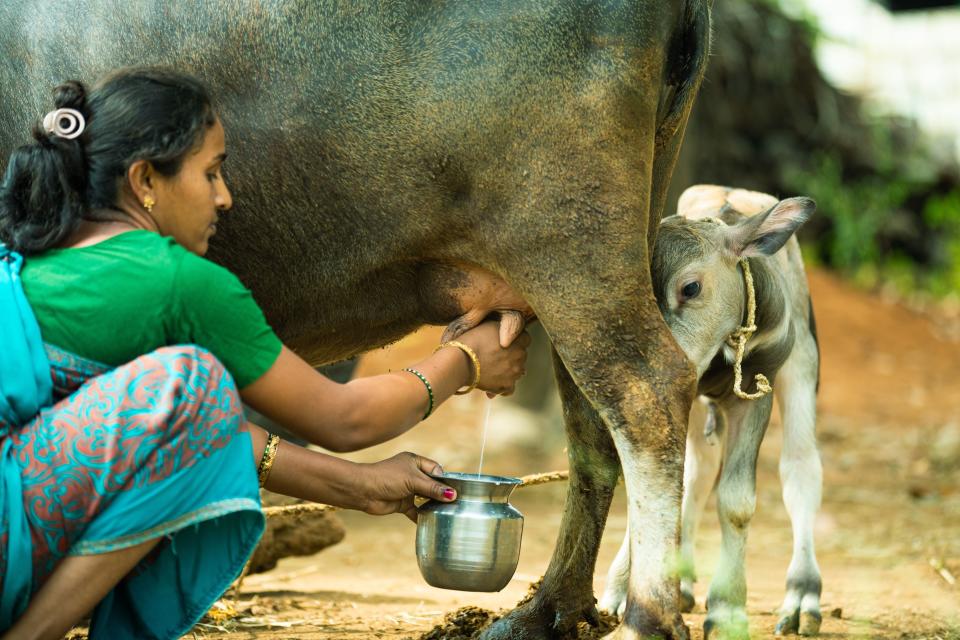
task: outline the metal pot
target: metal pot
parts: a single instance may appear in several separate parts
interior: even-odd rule
[[[446,503],[430,500],[419,507],[416,541],[416,549],[419,568],[427,583],[435,587],[465,591],[499,591],[508,584],[518,565],[524,516],[508,502],[509,496],[520,483],[518,478],[448,472],[433,477],[454,488],[459,496],[453,503]]]

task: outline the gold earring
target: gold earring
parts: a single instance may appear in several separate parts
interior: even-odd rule
[[[143,206],[148,213],[152,213],[152,210],[156,203],[153,197],[149,195],[144,197]]]

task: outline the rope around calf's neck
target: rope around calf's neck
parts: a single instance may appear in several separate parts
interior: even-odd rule
[[[755,374],[754,378],[757,388],[755,393],[748,393],[742,390],[743,379],[742,366],[747,341],[758,330],[755,322],[756,306],[754,283],[748,258],[741,258],[739,263],[743,271],[747,294],[747,315],[746,324],[740,327],[731,334],[727,341],[730,346],[736,349],[736,353],[734,365],[734,392],[740,399],[751,400],[760,398],[771,392],[772,388],[766,376],[760,373]]]

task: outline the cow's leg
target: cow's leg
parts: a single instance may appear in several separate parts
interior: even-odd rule
[[[679,12],[651,11],[649,17],[662,19],[661,32],[627,55],[639,54],[620,82],[579,94],[568,104],[557,104],[551,135],[556,148],[529,148],[531,169],[521,172],[529,191],[515,205],[525,224],[494,225],[489,236],[497,240],[475,248],[479,252],[495,248],[489,259],[493,271],[509,274],[510,285],[526,299],[543,323],[568,374],[602,422],[586,421],[586,428],[609,430],[624,472],[631,535],[629,585],[623,619],[615,634],[625,638],[659,637],[673,640],[690,637],[679,612],[679,585],[675,569],[678,540],[684,442],[696,375],[664,322],[655,299],[649,265],[656,232],[686,121],[706,62],[709,39],[709,2],[690,0],[669,5]],[[539,602],[564,602],[563,590],[583,590],[592,600],[592,564],[567,562],[558,548],[537,597]],[[533,638],[558,637],[553,623],[544,628],[532,602],[505,617],[487,637]],[[560,540],[576,540],[579,523],[571,515],[591,513],[588,507],[570,504],[593,498],[571,488]],[[595,547],[600,538],[592,533],[583,542]],[[595,558],[596,548],[575,558]],[[542,207],[551,207],[552,214],[544,217]]]
[[[536,598],[489,628],[485,638],[553,638],[573,630],[569,625],[593,598],[591,585],[597,546],[610,497],[606,490],[595,497],[596,488],[612,481],[612,474],[601,480],[591,476],[606,467],[613,454],[595,455],[604,438],[611,438],[624,470],[631,535],[631,557],[629,588],[623,620],[617,632],[626,638],[658,636],[673,639],[689,637],[679,612],[676,568],[684,443],[696,372],[677,345],[662,318],[653,296],[646,238],[635,218],[628,218],[624,211],[613,210],[595,218],[609,224],[622,219],[623,226],[575,236],[584,242],[583,250],[592,260],[586,273],[579,252],[541,256],[509,271],[518,274],[516,284],[530,302],[547,331],[569,377],[561,376],[570,431],[577,444],[570,449],[576,476],[571,487],[557,550]],[[571,380],[583,397],[573,392]],[[530,251],[516,257],[531,257]],[[588,504],[596,501],[603,509]]]
[[[717,487],[718,509],[722,538],[719,562],[708,592],[707,605],[708,614],[704,624],[704,637],[717,636],[724,639],[749,637],[746,610],[746,583],[744,561],[748,526],[756,507],[756,466],[759,449],[769,420],[773,399],[769,395],[753,401],[734,398],[723,403],[721,408],[726,414],[727,439],[720,477]]]
[[[694,554],[697,529],[707,501],[716,483],[726,436],[723,414],[716,405],[702,398],[693,404],[688,430],[684,469],[684,491],[681,509],[681,546],[679,567],[682,611],[689,612],[694,608],[695,602],[693,586],[696,580]],[[708,420],[713,421],[710,439],[705,433],[705,426]]]
[[[722,447],[721,443],[725,432],[722,422],[722,415],[713,404],[702,398],[691,407],[684,466],[683,499],[681,509],[681,541],[679,566],[681,607],[682,612],[692,611],[695,603],[693,589],[695,580],[694,547],[696,532],[706,502],[715,484],[720,466]],[[600,603],[600,609],[622,616],[625,605],[629,576],[630,554],[630,533],[628,529],[617,555],[610,568],[604,593]],[[714,420],[710,440],[705,433],[706,420]]]
[[[682,493],[683,453],[689,406],[689,396],[683,397],[693,389],[689,369],[686,376],[666,380],[678,383],[675,389],[656,389],[656,382],[636,380],[631,386],[637,397],[623,399],[624,414],[641,415],[639,426],[613,423],[612,436],[622,463],[627,495],[630,542],[629,584],[620,626],[614,636],[620,638],[687,638],[688,632],[680,615],[677,564],[680,502]],[[613,413],[614,420],[624,418]]]
[[[792,522],[794,544],[792,558],[787,574],[786,593],[776,630],[777,634],[796,633],[803,635],[817,635],[821,621],[820,607],[821,577],[814,551],[814,520],[821,501],[822,469],[815,438],[815,403],[817,374],[815,346],[810,339],[803,344],[799,344],[778,374],[776,392],[784,428],[784,439],[780,462],[780,473],[783,490],[783,499]]]
[[[595,621],[597,616],[592,586],[592,580],[600,539],[620,470],[617,454],[609,434],[599,416],[574,383],[564,365],[554,353],[554,366],[563,403],[567,436],[570,479],[561,529],[550,565],[536,594],[528,603],[491,627],[483,638],[542,637],[551,638],[571,633],[581,619]],[[517,636],[516,629],[527,629],[527,635]]]

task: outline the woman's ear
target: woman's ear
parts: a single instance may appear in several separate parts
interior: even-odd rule
[[[782,200],[765,212],[745,219],[738,223],[725,229],[725,245],[737,257],[752,257],[774,255],[787,241],[814,213],[816,205],[812,199],[804,197],[796,197]]]
[[[137,160],[128,168],[127,175],[127,182],[132,193],[142,206],[149,196],[152,202],[156,202],[157,196],[154,187],[154,170],[150,162],[146,160]]]

